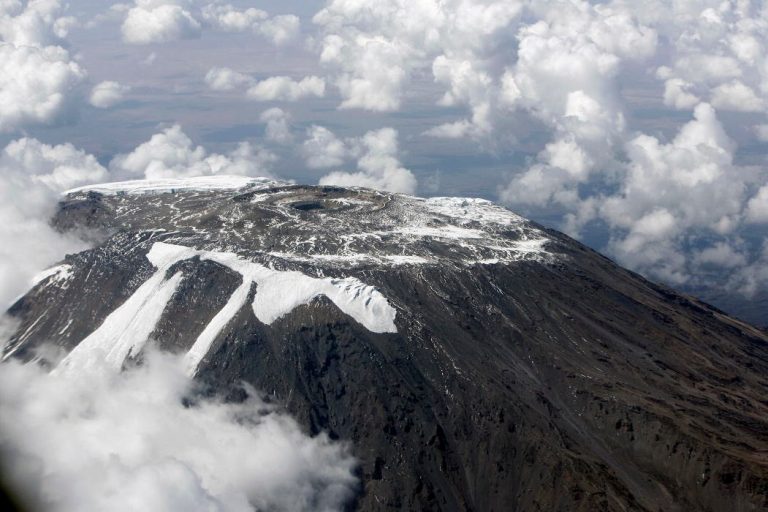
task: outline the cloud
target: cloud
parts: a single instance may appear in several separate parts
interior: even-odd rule
[[[290,115],[281,109],[274,106],[273,108],[266,110],[260,114],[259,120],[266,125],[265,133],[267,140],[280,144],[287,144],[293,141],[293,136],[290,127]]]
[[[403,193],[412,194],[416,191],[417,181],[412,172],[402,166],[398,159],[398,132],[391,128],[384,128],[379,130],[367,132],[362,138],[348,139],[346,143],[347,147],[334,149],[331,153],[326,152],[309,156],[309,161],[314,162],[314,166],[318,167],[317,163],[328,164],[343,156],[351,156],[357,159],[358,172],[350,172],[336,171],[323,176],[318,183],[322,185],[358,186]],[[320,140],[325,139],[333,144],[336,139],[329,131],[316,127],[313,134],[316,138],[313,144]]]
[[[746,214],[749,221],[755,223],[768,223],[768,185],[765,185],[748,201]]]
[[[244,10],[239,10],[230,4],[219,4],[213,3],[205,6],[202,11],[202,17],[208,24],[223,31],[236,32],[240,32],[251,29],[255,29],[261,21],[266,20],[269,16],[267,12],[256,8],[248,8]]]
[[[307,131],[307,137],[302,145],[302,150],[307,166],[312,169],[320,169],[341,166],[347,158],[349,151],[344,142],[337,138],[329,129],[316,125],[312,125]]]
[[[67,144],[51,146],[30,138],[22,138],[9,143],[0,154],[0,217],[4,218],[0,230],[0,303],[4,309],[17,296],[27,289],[32,278],[37,272],[62,258],[65,253],[83,250],[84,244],[75,237],[60,234],[50,226],[49,220],[55,210],[59,195],[62,191],[81,185],[105,180],[107,173],[94,157]]]
[[[182,361],[177,357],[148,352],[144,364],[118,374],[109,371],[49,373],[34,364],[22,365],[13,361],[0,365],[0,447],[5,473],[35,508],[56,511],[162,510],[166,511],[211,510],[233,512],[256,510],[341,511],[356,489],[355,461],[344,444],[333,442],[324,434],[312,438],[304,434],[296,421],[260,400],[251,389],[243,403],[226,403],[216,399],[199,399],[193,382],[184,375]]]
[[[768,77],[768,71],[763,63],[768,51],[768,21],[763,7],[756,3],[742,2],[722,3],[706,2],[691,2],[657,3],[653,9],[655,18],[650,18],[649,9],[636,8],[637,15],[649,17],[648,21],[654,24],[662,37],[668,42],[665,49],[665,62],[658,68],[657,77],[665,82],[665,87],[670,93],[665,95],[666,103],[677,108],[693,108],[698,102],[691,101],[674,101],[674,91],[684,85],[687,95],[694,96],[710,103],[722,110],[765,112],[768,90],[763,85]]]
[[[72,61],[68,52],[57,46],[39,48],[28,46],[17,47],[11,44],[0,44],[0,68],[3,72],[0,76],[0,131],[8,132],[36,124],[51,124],[72,119],[79,96],[79,88],[86,76],[85,70],[77,63]]]
[[[314,76],[306,77],[299,81],[295,81],[288,77],[284,76],[275,76],[256,82],[248,89],[247,94],[249,98],[258,101],[297,101],[304,98],[311,97],[323,97],[325,93],[325,83],[324,79]]]
[[[726,237],[734,232],[741,222],[744,199],[748,184],[733,164],[734,143],[726,134],[712,107],[701,103],[694,111],[694,119],[684,126],[670,144],[663,144],[653,136],[641,135],[629,142],[626,150],[630,159],[620,192],[604,199],[599,209],[599,216],[615,229],[610,248],[622,261],[668,280],[685,282],[693,272],[686,267],[689,263],[685,257],[684,241],[698,235],[709,238]]]
[[[227,154],[208,153],[202,146],[196,146],[188,136],[184,133],[179,125],[175,125],[155,135],[129,153],[117,155],[110,163],[109,168],[114,176],[129,179],[145,179],[176,178],[219,174],[228,175],[270,176],[270,167],[277,157],[267,150],[254,146],[247,142],[241,142],[236,149]]]
[[[314,16],[313,21],[320,29],[321,35],[318,46],[321,63],[330,68],[343,99],[341,108],[359,108],[376,111],[390,111],[399,109],[406,89],[414,74],[433,67],[435,59],[446,59],[454,63],[468,62],[473,73],[463,72],[456,78],[438,72],[449,68],[438,63],[435,79],[449,85],[462,101],[468,100],[464,93],[474,94],[471,85],[455,83],[453,79],[474,81],[478,78],[469,75],[486,73],[484,59],[506,31],[513,27],[524,3],[508,0],[496,1],[451,0],[444,2],[430,0],[382,2],[367,0],[352,2],[332,0]]]
[[[738,80],[735,80],[730,82],[720,85],[713,89],[712,94],[712,105],[718,109],[748,112],[760,112],[764,110],[764,100],[756,95],[755,91]]]
[[[293,15],[280,15],[272,17],[265,11],[254,7],[239,9],[233,5],[217,2],[209,3],[197,9],[197,3],[190,0],[136,0],[129,8],[116,11],[120,14],[124,13],[122,28],[123,41],[132,44],[148,44],[198,38],[207,30],[213,30],[225,32],[239,32],[250,31],[265,38],[278,47],[296,39],[300,31],[300,19]]]
[[[59,0],[52,0],[23,2],[15,0],[8,0],[0,4],[0,40],[15,46],[29,46],[40,47],[58,45],[67,35],[69,29],[76,24],[76,20],[72,17],[61,15],[65,8]]]
[[[259,81],[250,76],[225,67],[214,67],[208,71],[204,79],[210,89],[218,91],[231,91],[239,89],[246,89],[246,96],[250,99],[257,101],[280,101],[295,102],[307,98],[324,96],[326,87],[325,80],[316,76],[309,76],[297,81],[285,76],[275,76]]]
[[[32,2],[25,4],[18,2],[0,2],[0,105],[0,132],[10,132],[39,124],[46,125],[73,120],[82,93],[81,87],[87,76],[85,69],[75,60],[63,46],[63,38],[73,23],[73,18],[61,15],[63,8],[58,1],[51,0],[44,2]]]
[[[125,94],[129,92],[131,88],[113,81],[103,81],[96,85],[92,90],[90,97],[90,104],[97,108],[109,108],[121,102]]]
[[[734,273],[729,276],[728,288],[735,290],[747,297],[751,297],[761,290],[765,290],[768,285],[768,242],[764,241],[762,246],[756,258],[752,259],[747,265],[736,269]]]
[[[216,67],[209,70],[205,77],[205,81],[209,88],[216,91],[229,91],[245,87],[253,83],[254,80],[249,76],[226,67]]]
[[[136,0],[134,6],[128,10],[121,27],[123,39],[127,43],[140,45],[200,37],[202,27],[200,23],[187,8],[187,2],[180,0]]]
[[[300,20],[297,16],[291,15],[279,15],[265,20],[256,27],[256,31],[270,41],[276,46],[281,46],[297,39],[300,32]]]

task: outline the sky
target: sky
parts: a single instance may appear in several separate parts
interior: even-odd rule
[[[729,0],[350,0],[298,1],[137,0],[113,4],[103,0],[0,0],[0,273],[0,302],[8,304],[25,291],[36,272],[89,245],[75,233],[59,234],[48,223],[63,190],[108,181],[224,174],[277,177],[302,183],[354,185],[425,196],[476,196],[494,200],[533,220],[565,232],[645,276],[717,302],[753,322],[768,324],[768,5],[762,1]],[[42,485],[24,492],[44,496],[50,510],[106,510],[102,498],[115,490],[109,481],[124,482],[127,494],[147,499],[136,507],[186,510],[196,504],[207,510],[244,510],[249,502],[290,509],[338,509],[355,488],[354,459],[343,444],[303,434],[292,419],[252,398],[242,406],[203,400],[197,408],[179,406],[194,385],[178,375],[174,362],[159,355],[144,368],[121,375],[99,375],[68,382],[32,367],[6,364],[0,379],[0,454],[12,463],[14,477]],[[253,478],[224,485],[216,480],[246,448],[260,454],[284,475],[276,480],[256,467],[236,467]],[[193,424],[200,435],[173,445],[176,423]],[[78,454],[80,466],[72,466],[67,439],[94,449]],[[82,475],[107,476],[106,487],[81,487]],[[148,426],[137,445],[135,431],[119,429],[133,418]],[[109,433],[97,447],[88,443],[94,430]],[[115,397],[126,407],[111,407]]]

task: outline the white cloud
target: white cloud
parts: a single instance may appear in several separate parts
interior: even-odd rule
[[[331,442],[325,434],[312,438],[305,435],[294,420],[263,402],[249,389],[249,398],[240,404],[196,397],[193,382],[184,375],[182,362],[176,357],[148,353],[145,364],[117,374],[107,371],[61,374],[51,374],[33,364],[5,363],[0,369],[0,447],[4,472],[36,508],[54,511],[81,511],[156,510],[171,511],[210,510],[233,512],[255,510],[341,511],[355,490],[354,461],[344,444]]]
[[[403,167],[398,158],[398,132],[391,128],[384,128],[379,130],[367,132],[362,138],[348,140],[346,154],[356,156],[358,172],[350,172],[336,171],[326,175],[319,180],[321,185],[357,186],[411,194],[415,192],[417,185],[417,181],[411,171]]]
[[[750,111],[765,111],[768,91],[763,85],[768,77],[768,70],[763,63],[768,53],[768,18],[764,9],[759,3],[739,2],[719,2],[712,0],[701,0],[697,2],[657,3],[652,10],[656,11],[657,19],[652,20],[658,30],[669,42],[664,64],[658,68],[657,76],[665,82],[666,89],[676,89],[675,83],[684,84],[689,93],[697,96],[723,110]],[[693,108],[697,102],[685,101],[675,106],[679,108]],[[648,16],[646,7],[638,5],[635,11],[641,16]]]
[[[265,11],[254,7],[239,9],[233,5],[217,2],[209,3],[197,9],[194,0],[135,0],[131,6],[114,11],[124,17],[122,27],[123,41],[133,44],[144,44],[159,43],[200,37],[205,30],[213,30],[227,32],[239,32],[250,31],[265,38],[275,45],[280,46],[295,40],[300,32],[300,19],[293,15],[280,15],[272,17]]]
[[[298,17],[293,15],[279,15],[264,21],[257,26],[256,31],[269,40],[276,46],[282,46],[298,38],[300,31],[300,21]]]
[[[321,169],[341,166],[349,156],[349,151],[344,142],[336,137],[334,133],[322,126],[313,125],[307,131],[307,137],[302,145],[302,150],[307,166],[312,169]]]
[[[107,173],[94,157],[78,150],[69,144],[51,146],[29,138],[22,138],[9,143],[0,154],[0,216],[3,220],[0,231],[0,307],[4,310],[13,298],[26,290],[32,277],[41,269],[57,261],[66,253],[82,249],[85,245],[74,237],[60,234],[50,226],[49,220],[55,210],[60,192],[73,187],[94,182],[105,181]]]
[[[82,93],[81,87],[86,77],[86,71],[62,46],[62,39],[73,22],[71,17],[62,16],[63,6],[56,0],[25,3],[13,2],[0,3],[0,96],[0,132],[8,132],[39,124],[50,124],[69,121],[73,118]]]
[[[121,28],[123,40],[131,44],[148,44],[200,37],[201,31],[201,24],[188,9],[187,2],[180,0],[135,0],[134,6],[128,10]]]
[[[748,201],[747,208],[747,218],[750,222],[759,223],[768,223],[768,184],[759,189],[759,191]]]
[[[757,256],[749,264],[737,269],[730,278],[728,285],[732,289],[734,289],[748,297],[752,296],[760,290],[764,290],[768,283],[768,241],[764,241],[763,245]]]
[[[221,91],[229,91],[241,88],[249,85],[253,83],[253,79],[249,76],[226,67],[216,67],[209,70],[205,77],[205,82],[212,90]]]
[[[663,144],[653,136],[641,135],[629,142],[627,148],[630,161],[619,193],[605,198],[598,213],[614,230],[611,248],[624,263],[670,280],[684,281],[691,276],[690,262],[685,257],[684,242],[694,238],[698,232],[702,237],[716,238],[729,236],[740,225],[747,183],[733,164],[734,144],[725,133],[712,108],[706,104],[700,104],[695,111],[695,119],[686,124],[669,144]]]
[[[312,97],[323,97],[325,93],[325,80],[315,76],[309,76],[297,81],[285,76],[275,76],[258,81],[250,76],[225,67],[215,67],[208,71],[205,78],[206,83],[212,90],[221,91],[229,91],[246,88],[247,97],[256,101],[282,101],[293,102]]]
[[[62,15],[64,7],[60,1],[56,0],[35,1],[23,2],[16,0],[7,0],[0,3],[0,40],[16,46],[28,46],[41,47],[58,45],[75,23],[74,18]]]
[[[227,175],[269,176],[272,163],[276,160],[276,156],[263,148],[256,147],[244,141],[233,151],[227,154],[208,153],[202,146],[195,146],[191,139],[184,133],[179,125],[174,125],[160,133],[153,135],[150,140],[140,145],[130,153],[118,155],[109,163],[110,170],[114,175],[127,179],[150,179],[188,177],[220,174]]]
[[[698,265],[712,265],[716,267],[729,268],[737,268],[747,265],[747,258],[726,242],[721,241],[694,254],[694,262]]]
[[[269,17],[268,13],[260,9],[254,8],[248,8],[244,10],[239,10],[230,4],[214,4],[207,4],[202,11],[202,18],[209,24],[221,30],[233,32],[239,32],[255,28],[262,21]]]
[[[86,76],[86,72],[77,62],[73,61],[67,51],[57,46],[38,48],[30,46],[16,46],[9,44],[0,44],[0,90],[0,131],[13,131],[20,128],[36,124],[49,124],[65,121],[71,118],[79,99],[79,88]]]
[[[678,109],[683,110],[691,109],[700,102],[699,98],[691,92],[694,85],[679,78],[671,78],[665,81],[663,98],[665,105]]]
[[[267,140],[280,144],[287,144],[293,141],[293,136],[290,127],[290,115],[276,106],[261,113],[259,119],[262,123],[266,124],[265,132]]]
[[[758,125],[754,127],[754,131],[757,139],[763,142],[768,142],[768,124],[761,124],[763,125]]]
[[[114,81],[104,81],[93,87],[90,97],[90,104],[95,107],[100,108],[109,108],[122,101],[124,95],[130,91],[130,87]]]
[[[764,110],[764,100],[757,96],[754,90],[737,80],[735,80],[718,86],[712,90],[712,105],[718,109],[749,112],[760,112]]]
[[[406,89],[414,74],[432,68],[435,59],[468,64],[474,74],[487,73],[485,58],[492,52],[500,37],[513,27],[524,3],[506,0],[499,1],[450,0],[443,3],[433,0],[400,0],[389,2],[332,0],[312,20],[322,29],[319,47],[320,59],[334,74],[334,82],[342,94],[341,108],[360,108],[377,111],[390,111],[399,109]],[[458,77],[452,77],[445,73],[434,77],[461,96],[460,101],[466,101],[472,85],[453,83],[453,78],[463,81],[476,79],[463,72]],[[437,68],[442,71],[450,71],[438,61]]]
[[[248,89],[247,94],[249,98],[259,101],[297,101],[304,98],[311,97],[323,97],[325,93],[325,83],[324,79],[314,76],[306,77],[299,81],[295,81],[288,77],[284,76],[275,76],[256,82]]]

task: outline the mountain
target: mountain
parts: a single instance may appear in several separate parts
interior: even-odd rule
[[[350,508],[359,510],[592,511],[747,511],[768,509],[768,335],[703,303],[646,280],[562,234],[541,227],[485,200],[457,198],[420,198],[361,189],[293,185],[264,179],[207,178],[110,184],[70,191],[52,221],[59,229],[86,232],[96,245],[39,275],[33,288],[8,310],[20,323],[3,356],[31,360],[40,344],[54,342],[67,354],[53,371],[77,371],[101,358],[118,368],[141,355],[149,339],[165,350],[185,354],[187,370],[215,393],[224,394],[244,380],[290,411],[310,433],[328,432],[332,438],[350,441],[360,462],[361,491]]]

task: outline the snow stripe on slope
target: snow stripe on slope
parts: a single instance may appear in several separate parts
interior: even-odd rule
[[[200,362],[208,352],[216,338],[246,302],[253,282],[257,284],[257,293],[252,306],[255,316],[265,324],[270,324],[302,304],[307,304],[320,295],[328,297],[342,311],[352,317],[372,332],[398,332],[394,322],[396,312],[380,292],[354,278],[336,279],[311,277],[296,271],[278,271],[240,257],[233,253],[197,250],[193,248],[160,242],[155,242],[146,257],[158,270],[121,306],[110,314],[99,328],[77,345],[54,371],[67,371],[96,367],[100,360],[106,360],[109,365],[119,370],[128,356],[138,354],[145,345],[182,278],[180,273],[165,281],[166,273],[174,264],[195,257],[216,262],[237,272],[243,277],[243,281],[227,302],[200,334],[185,357],[187,373],[194,375]]]
[[[109,367],[119,370],[128,356],[138,354],[155,328],[167,304],[175,292],[182,278],[181,272],[166,280],[165,275],[169,266],[162,266],[128,300],[109,315],[99,328],[78,344],[57,367],[53,372],[79,371],[86,369],[98,369],[105,361]]]
[[[242,284],[237,288],[223,308],[215,316],[205,328],[186,355],[184,361],[185,368],[188,375],[194,375],[200,363],[210,349],[211,346],[220,333],[245,304],[253,281],[249,279],[244,278]]]

